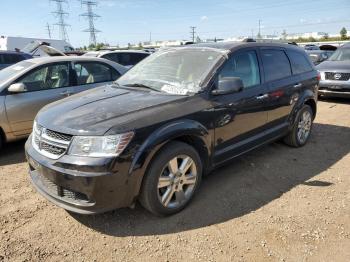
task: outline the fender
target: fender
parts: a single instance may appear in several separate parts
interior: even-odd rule
[[[315,93],[309,89],[306,89],[304,92],[299,95],[299,98],[296,103],[289,117],[289,122],[291,127],[295,122],[296,120],[296,116],[298,112],[307,101],[312,100],[316,105],[317,100],[315,97]],[[316,114],[316,109],[315,112]]]
[[[152,156],[165,144],[170,141],[182,136],[192,136],[196,137],[204,147],[209,151],[211,147],[211,137],[207,128],[198,122],[193,120],[187,119],[177,121],[168,123],[162,126],[153,132],[143,143],[135,154],[135,155],[129,170],[129,174],[133,173],[135,170],[140,168],[145,169],[151,159],[150,155]]]

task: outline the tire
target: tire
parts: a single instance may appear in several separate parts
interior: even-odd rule
[[[152,161],[144,178],[139,198],[139,201],[143,207],[155,215],[164,216],[175,214],[185,208],[191,200],[199,187],[202,176],[202,162],[198,153],[194,148],[187,144],[182,142],[171,142],[159,151],[156,156]]]
[[[1,128],[0,130],[0,151],[1,151],[4,144],[4,139],[2,134],[1,133]]]
[[[292,147],[300,147],[304,146],[307,142],[311,134],[312,127],[313,121],[313,112],[310,106],[308,105],[303,105],[303,106],[299,111],[296,116],[296,120],[291,130],[288,135],[284,138],[284,142],[288,145]]]

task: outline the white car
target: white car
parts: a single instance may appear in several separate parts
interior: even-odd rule
[[[142,60],[150,55],[150,53],[148,52],[137,50],[117,50],[113,51],[107,50],[102,50],[100,51],[91,51],[84,54],[83,56],[96,57],[104,58],[115,62],[124,66],[128,68],[130,68],[141,61]]]

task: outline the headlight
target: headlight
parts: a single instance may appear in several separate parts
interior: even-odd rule
[[[79,156],[100,157],[110,157],[119,156],[130,142],[134,134],[132,131],[127,133],[107,136],[75,136],[72,141],[69,149],[68,154],[73,155]]]

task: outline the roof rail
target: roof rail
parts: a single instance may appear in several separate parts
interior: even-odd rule
[[[291,42],[285,40],[269,39],[262,39],[264,38],[256,39],[250,38],[246,38],[241,41],[243,42],[249,42],[266,43],[282,43],[286,44],[297,45],[297,43],[293,41]]]

